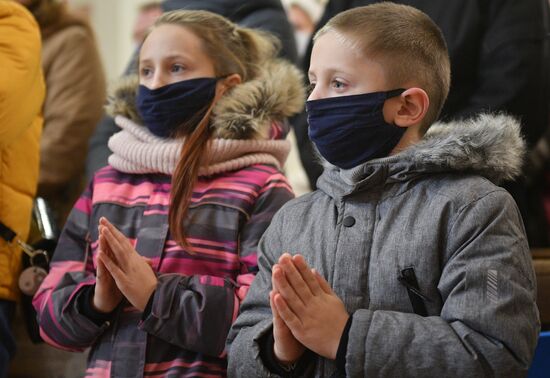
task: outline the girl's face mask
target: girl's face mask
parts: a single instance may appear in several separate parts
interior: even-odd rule
[[[378,92],[336,97],[307,101],[306,106],[308,117],[310,139],[316,146],[321,155],[330,163],[343,169],[349,169],[373,159],[388,156],[404,134],[406,128],[399,127],[385,122],[383,115],[383,107],[386,99],[397,96],[404,92],[404,89],[398,89],[386,92]]]
[[[146,127],[155,135],[164,138],[173,137],[179,127],[189,122],[195,117],[200,117],[201,113],[205,111],[212,102],[216,94],[216,85],[219,78],[196,78],[166,85],[156,89],[149,89],[143,85],[139,86],[136,102],[137,109]]]
[[[204,41],[187,28],[173,24],[163,24],[155,27],[147,37],[140,49],[139,68],[140,86],[138,90],[136,101],[137,109],[145,125],[154,134],[160,137],[168,137],[175,136],[176,132],[181,126],[185,125],[191,128],[196,126],[188,122],[199,121],[204,112],[212,103],[216,95],[216,84],[218,80],[216,76],[215,64],[202,46]]]

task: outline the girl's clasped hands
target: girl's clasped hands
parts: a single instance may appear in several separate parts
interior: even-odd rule
[[[150,260],[138,254],[130,241],[116,228],[106,218],[102,217],[98,226],[99,234],[99,245],[97,257],[96,283],[92,306],[97,310],[104,313],[112,312],[125,297],[137,310],[143,311],[157,285],[157,277],[151,266]]]

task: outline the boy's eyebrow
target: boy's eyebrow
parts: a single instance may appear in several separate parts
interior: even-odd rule
[[[330,67],[326,68],[323,68],[321,72],[324,73],[332,75],[337,74],[346,76],[350,75],[350,73],[345,71],[341,68],[339,67]],[[311,70],[309,71],[308,72],[308,78],[315,77],[316,77],[315,72]]]

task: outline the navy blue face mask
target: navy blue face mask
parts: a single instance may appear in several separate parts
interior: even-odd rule
[[[145,125],[151,132],[157,136],[165,138],[175,136],[177,129],[197,116],[197,121],[199,121],[200,112],[204,112],[214,99],[216,91],[217,78],[198,78],[178,82],[166,85],[152,90],[142,85],[139,86],[136,102],[137,109]]]
[[[355,95],[336,97],[307,101],[306,106],[308,117],[310,139],[316,146],[322,156],[330,163],[344,169],[350,169],[370,160],[387,156],[400,140],[406,129],[385,122],[383,115],[383,107],[386,99],[400,95],[406,89],[397,89],[386,92],[378,92]]]

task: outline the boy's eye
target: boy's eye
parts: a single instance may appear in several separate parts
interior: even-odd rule
[[[332,83],[333,88],[338,89],[344,89],[345,87],[345,83],[342,82],[337,80],[333,80]]]
[[[308,93],[306,93],[308,97],[309,97],[315,88],[316,83],[311,83],[307,86],[306,91]]]

